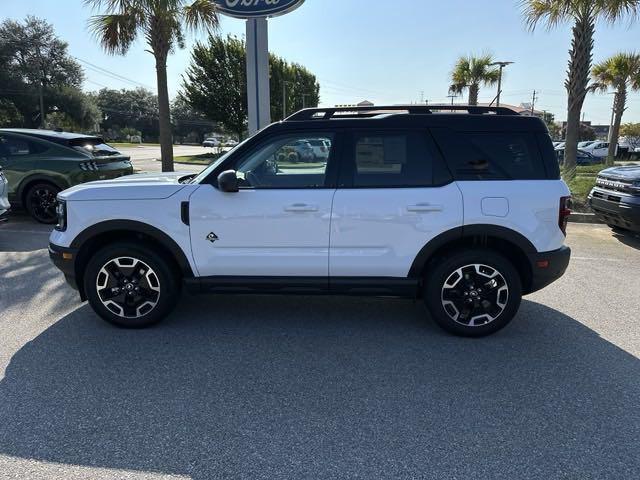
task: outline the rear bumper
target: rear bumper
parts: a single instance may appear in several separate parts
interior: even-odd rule
[[[596,215],[605,223],[630,230],[640,232],[640,197],[622,194],[598,189],[593,189],[588,198],[589,205]],[[595,192],[599,197],[594,196]]]
[[[63,273],[68,284],[74,289],[78,290],[78,286],[76,281],[75,264],[77,253],[77,249],[62,247],[49,243],[49,254],[50,258],[56,267]]]
[[[524,293],[526,294],[534,292],[543,288],[550,284],[562,276],[565,272],[570,261],[571,251],[568,246],[564,246],[559,249],[547,252],[531,254],[527,255],[530,265],[532,273],[531,285]]]

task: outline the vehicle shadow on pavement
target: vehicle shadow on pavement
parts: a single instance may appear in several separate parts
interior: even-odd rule
[[[524,301],[515,323],[492,337],[473,340],[449,336],[425,321],[422,306],[409,301],[363,298],[282,297],[219,297],[185,297],[180,308],[164,323],[152,329],[133,331],[114,328],[98,319],[86,304],[66,316],[15,353],[0,384],[0,453],[16,457],[78,465],[187,475],[194,479],[237,478],[632,478],[640,469],[636,442],[640,434],[640,361],[572,318],[538,303]]]
[[[623,244],[636,249],[640,251],[640,233],[628,232],[619,232],[613,231],[612,236],[617,240]]]

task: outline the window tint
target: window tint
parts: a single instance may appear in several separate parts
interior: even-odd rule
[[[78,138],[70,141],[69,145],[83,153],[88,153],[96,157],[115,155],[120,154],[117,150],[107,144],[100,138]]]
[[[546,179],[546,173],[535,138],[532,134],[521,132],[456,132],[446,129],[433,129],[432,133],[444,154],[452,172],[457,180],[488,179]]]
[[[2,155],[16,157],[41,153],[47,150],[47,148],[35,142],[34,142],[20,138],[8,136],[0,136],[0,154]]]
[[[323,151],[316,151],[306,136],[299,134],[278,137],[247,156],[238,163],[236,168],[241,188],[321,188],[325,186],[327,164],[331,153],[332,135],[314,135],[313,139],[325,141],[327,146]]]
[[[377,133],[355,134],[353,148],[354,167],[353,182],[354,187],[398,187],[429,186],[433,184],[433,160],[427,147],[425,134],[414,132],[400,134],[396,133]]]

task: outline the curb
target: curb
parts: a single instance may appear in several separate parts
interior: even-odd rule
[[[598,218],[595,214],[591,213],[584,213],[572,212],[568,218],[568,222],[579,223],[604,224],[604,222]]]

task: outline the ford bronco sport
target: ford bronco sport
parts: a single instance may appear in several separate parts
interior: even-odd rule
[[[517,313],[522,295],[538,290],[560,277],[569,263],[570,251],[564,244],[570,192],[561,178],[552,143],[543,121],[502,108],[459,106],[395,106],[350,108],[305,109],[247,139],[197,175],[172,174],[144,174],[75,186],[58,194],[58,223],[50,238],[50,256],[69,281],[101,317],[122,327],[143,327],[162,320],[176,304],[182,284],[191,292],[216,293],[342,294],[422,298],[431,317],[443,328],[457,335],[482,336],[503,328]],[[308,139],[322,140],[330,148],[327,157],[304,163],[291,160],[297,144]]]

